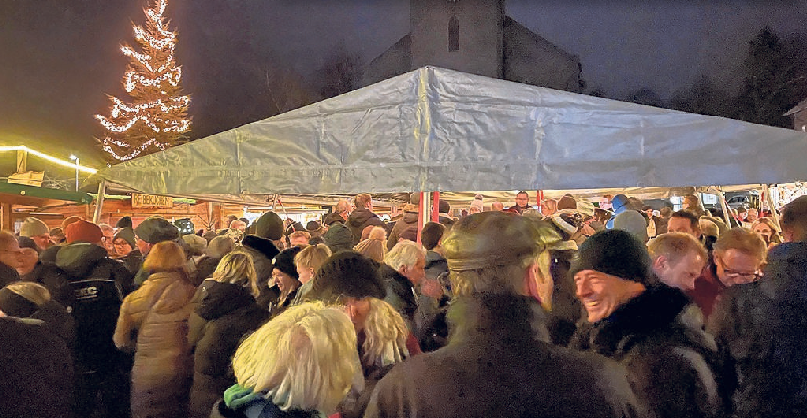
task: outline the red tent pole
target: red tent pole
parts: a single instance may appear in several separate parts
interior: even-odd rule
[[[419,215],[418,222],[417,241],[419,245],[421,242],[421,232],[423,228],[425,222],[424,222],[427,217],[427,213],[426,212],[427,208],[425,200],[427,195],[425,192],[420,192],[418,215]]]
[[[542,207],[542,203],[544,196],[544,194],[542,190],[538,190],[536,196],[536,207],[537,205],[539,211],[541,211]]]
[[[439,223],[439,214],[440,192],[436,191],[432,193],[432,208],[431,221],[434,222]]]

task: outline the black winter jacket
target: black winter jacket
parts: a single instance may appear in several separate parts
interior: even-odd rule
[[[75,300],[72,305],[72,314],[76,322],[76,351],[77,373],[108,369],[110,362],[118,363],[120,355],[112,340],[123,299],[132,287],[132,275],[123,264],[118,261],[107,258],[107,253],[104,248],[97,245],[85,243],[75,243],[63,247],[57,252],[56,263],[58,270],[50,272],[63,275],[74,292]]]
[[[191,320],[192,327],[189,331],[189,343],[195,348],[194,359],[194,377],[190,397],[190,409],[192,417],[205,417],[209,415],[213,405],[222,395],[226,389],[236,383],[230,364],[233,356],[239,344],[244,337],[261,326],[269,317],[269,313],[259,307],[247,288],[232,284],[206,281],[205,295],[191,316],[201,317],[201,322]]]
[[[621,362],[628,371],[631,385],[638,397],[653,409],[657,418],[693,418],[722,417],[725,413],[725,395],[718,386],[722,380],[724,363],[720,359],[714,339],[703,331],[699,318],[686,308],[696,309],[681,291],[664,286],[649,288],[643,293],[620,306],[608,317],[594,324],[582,324],[572,338],[569,347],[597,353]]]
[[[456,298],[447,315],[452,326],[448,346],[434,352],[418,355],[396,365],[375,387],[364,418],[389,417],[437,417],[452,418],[501,417],[538,418],[573,417],[603,418],[643,417],[644,410],[637,402],[629,387],[625,370],[616,363],[597,355],[577,352],[549,343],[542,309],[537,301],[529,297],[500,295],[479,295],[473,298]]]
[[[807,416],[807,340],[807,262],[807,242],[779,244],[768,253],[768,263],[763,278],[755,283],[734,286],[725,291],[709,319],[709,330],[714,333],[718,343],[730,356],[737,379],[737,386],[732,399],[734,417],[740,418],[761,417],[800,417]]]

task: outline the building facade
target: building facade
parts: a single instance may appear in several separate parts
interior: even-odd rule
[[[506,15],[504,0],[410,0],[410,32],[369,64],[365,70],[362,82],[364,86],[428,65],[446,68],[496,78],[574,92],[581,92],[585,85],[581,77],[582,70],[579,58],[563,50]]]

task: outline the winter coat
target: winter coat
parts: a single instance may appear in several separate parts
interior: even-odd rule
[[[386,417],[460,417],[464,418],[485,417],[590,417],[640,417],[643,411],[629,388],[625,370],[614,362],[593,354],[575,352],[549,343],[542,310],[536,299],[520,296],[479,294],[472,298],[464,297],[455,299],[449,311],[451,331],[448,345],[437,351],[416,356],[395,366],[376,386],[365,414],[365,418]]]
[[[144,257],[138,249],[133,249],[127,256],[116,259],[121,262],[122,262],[132,275],[136,274],[140,269],[144,260]]]
[[[207,279],[211,277],[217,268],[221,258],[217,258],[208,256],[203,256],[196,265],[196,281],[200,283]],[[269,274],[271,276],[271,270]]]
[[[43,326],[55,335],[61,338],[69,349],[71,349],[71,358],[75,358],[72,352],[75,346],[76,334],[76,325],[74,319],[65,307],[52,300],[40,306],[37,311],[30,315],[29,318],[40,320],[43,322]]]
[[[53,263],[43,263],[40,261],[34,267],[34,269],[24,276],[19,277],[20,280],[39,284],[48,289],[52,299],[67,307],[71,307],[75,300],[74,290],[70,285],[68,275]],[[57,247],[60,249],[66,247]]]
[[[722,417],[725,412],[724,395],[718,385],[722,380],[724,366],[719,357],[714,339],[703,331],[702,326],[687,308],[691,302],[681,291],[664,286],[652,287],[619,307],[608,317],[594,324],[586,323],[580,327],[570,343],[570,347],[597,353],[621,362],[628,371],[631,385],[637,396],[654,410],[657,418],[685,418]]]
[[[20,276],[16,270],[1,262],[0,263],[0,288],[4,287],[9,284],[20,280]]]
[[[48,330],[41,320],[0,317],[0,373],[3,377],[0,381],[0,417],[70,417],[74,388],[73,363],[69,350],[62,339]]]
[[[283,411],[268,398],[262,393],[256,393],[239,385],[235,385],[224,392],[224,399],[218,401],[213,407],[210,418],[327,418],[322,414],[317,411],[307,411],[297,410]]]
[[[414,288],[408,278],[402,275],[386,264],[382,264],[378,271],[379,277],[385,285],[387,296],[383,299],[399,312],[407,324],[409,330],[416,334],[415,329],[415,322],[418,309],[417,295]]]
[[[86,373],[112,370],[121,360],[121,355],[116,349],[112,339],[121,304],[131,283],[132,276],[122,263],[108,258],[106,249],[98,245],[86,243],[75,243],[60,247],[56,255],[55,265],[44,265],[44,271],[37,281],[46,286],[62,288],[61,282],[67,283],[72,301],[69,306],[76,325],[76,373]],[[64,304],[58,298],[54,298],[58,302]]]
[[[779,244],[768,253],[768,263],[762,279],[758,282],[730,287],[722,296],[709,320],[709,331],[715,335],[718,343],[730,355],[737,382],[733,397],[733,416],[738,418],[759,417],[807,417],[807,393],[803,389],[807,383],[807,343],[804,337],[807,331],[807,242]]]
[[[121,349],[135,349],[134,364],[132,371],[132,388],[131,401],[132,417],[178,417],[187,415],[187,400],[193,367],[190,349],[187,339],[188,323],[191,307],[190,301],[195,290],[183,272],[153,272],[138,290],[127,296],[121,307],[113,342]]]
[[[197,329],[192,320],[189,335],[189,343],[194,349],[194,370],[193,383],[190,394],[190,412],[192,417],[207,417],[216,401],[221,397],[225,390],[236,383],[230,364],[233,356],[243,337],[260,327],[269,317],[268,312],[259,307],[247,288],[234,284],[214,282],[207,287],[205,295],[190,317],[199,317],[202,321]]]
[[[399,241],[401,233],[408,228],[413,227],[417,227],[419,216],[417,212],[405,212],[402,218],[397,221],[389,234],[386,245],[387,245],[387,250],[391,250]]]
[[[347,225],[353,236],[353,241],[352,246],[356,245],[360,242],[363,229],[370,225],[383,227],[384,223],[376,214],[365,208],[357,208],[352,212],[347,221]]]

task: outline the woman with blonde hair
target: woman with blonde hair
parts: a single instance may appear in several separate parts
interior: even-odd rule
[[[177,242],[168,241],[156,244],[150,251],[142,267],[149,275],[143,285],[124,299],[113,338],[114,343],[121,350],[134,350],[134,364],[132,369],[131,408],[132,417],[170,417],[187,416],[187,400],[192,370],[192,357],[187,339],[188,321],[191,310],[191,299],[195,290],[191,282],[184,252]]]
[[[199,299],[189,322],[189,343],[194,350],[194,368],[193,383],[190,394],[190,417],[208,417],[212,407],[224,391],[235,383],[235,378],[230,368],[230,360],[243,337],[258,328],[269,319],[269,312],[258,305],[255,298],[258,294],[257,277],[251,256],[247,253],[237,250],[224,256],[210,279],[206,280],[194,296],[194,300]]]
[[[331,250],[324,244],[308,245],[295,255],[294,262],[298,275],[298,279],[302,284],[298,290],[292,303],[294,305],[298,305],[308,299],[307,295],[310,291],[313,285],[313,279],[320,268],[324,263],[332,254]]]
[[[317,417],[335,412],[337,406],[353,386],[361,386],[361,368],[356,350],[356,335],[349,317],[340,309],[313,302],[309,302],[289,308],[249,336],[237,349],[232,364],[237,383],[223,393],[225,398],[214,407],[211,417],[245,416],[262,418]]]
[[[385,286],[378,275],[376,263],[358,253],[346,251],[334,255],[319,269],[310,298],[343,308],[350,317],[357,335],[358,350],[365,382],[364,389],[354,388],[339,408],[342,418],[361,417],[368,403],[373,387],[394,365],[406,359],[412,354],[420,353],[420,349],[415,338],[410,333],[402,316],[388,303],[382,300],[386,294]]]

